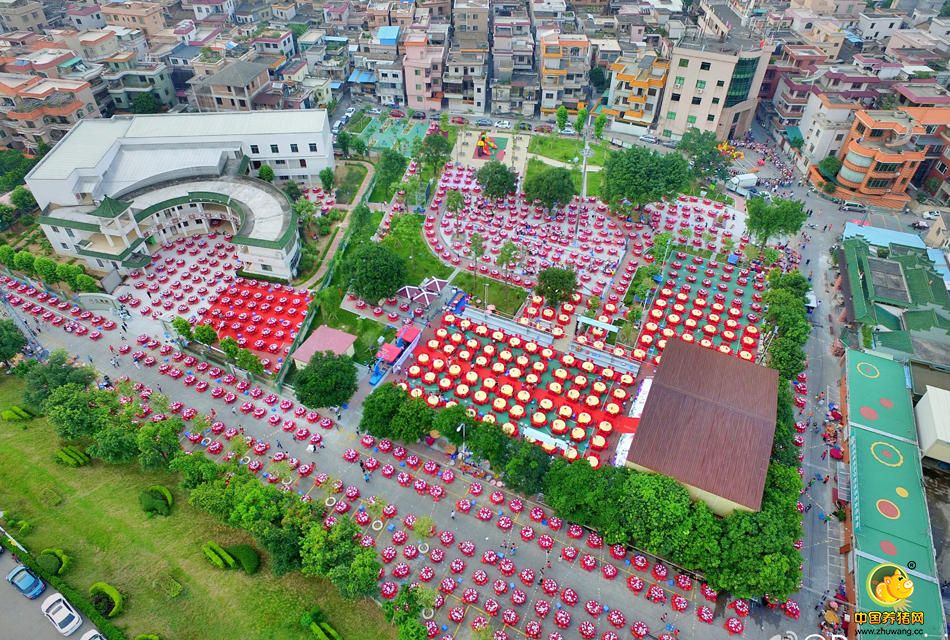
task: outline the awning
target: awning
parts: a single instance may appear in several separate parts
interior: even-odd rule
[[[434,277],[429,279],[426,283],[424,283],[422,288],[427,291],[439,293],[448,285],[448,281],[446,280],[435,278]]]
[[[403,327],[397,332],[396,337],[407,343],[411,343],[421,332],[418,328],[411,324],[403,325]]]
[[[376,357],[390,364],[396,361],[399,357],[401,353],[401,348],[391,343],[384,343],[376,354]]]
[[[413,302],[417,302],[425,306],[429,305],[435,300],[439,298],[438,294],[430,291],[421,290],[416,296],[412,298]]]
[[[407,285],[398,290],[397,294],[399,297],[403,297],[412,300],[422,291],[419,287]]]

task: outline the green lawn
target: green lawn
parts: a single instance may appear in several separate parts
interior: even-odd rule
[[[394,234],[390,234],[383,240],[382,245],[390,249],[407,261],[408,277],[407,284],[418,285],[427,277],[434,276],[441,278],[446,278],[452,273],[453,269],[439,260],[432,252],[422,236],[422,227],[425,219],[423,215],[405,214],[411,216],[409,220],[414,232],[403,237],[398,237]]]
[[[577,157],[579,162],[584,145],[583,139],[575,138],[567,138],[553,134],[549,135],[533,135],[530,139],[528,152],[563,162],[571,163]],[[601,142],[593,142],[590,146],[593,153],[588,162],[602,167],[605,163],[610,150],[608,146]]]
[[[311,325],[311,331],[323,324],[356,335],[357,339],[354,345],[354,359],[361,364],[369,364],[373,362],[375,354],[378,349],[377,341],[381,335],[385,341],[392,341],[395,336],[396,330],[374,320],[360,317],[339,307],[341,299],[334,294],[324,294],[333,299],[328,303],[327,308],[321,306]]]
[[[342,204],[350,204],[361,186],[367,174],[367,168],[360,164],[346,164],[340,166],[337,173],[336,182],[336,197],[338,202]]]
[[[346,127],[346,130],[356,135],[362,133],[372,120],[372,116],[368,115],[362,109],[355,114]]]
[[[171,517],[147,519],[138,504],[138,494],[146,487],[159,482],[173,488],[178,478],[167,473],[144,473],[136,466],[111,466],[98,463],[79,469],[64,468],[51,462],[57,447],[57,435],[44,419],[33,420],[25,430],[18,424],[0,423],[0,506],[33,523],[34,530],[20,540],[35,551],[51,546],[63,548],[74,560],[64,580],[83,593],[93,581],[105,580],[125,595],[125,611],[113,621],[131,637],[150,632],[171,639],[239,638],[277,640],[298,640],[306,636],[297,623],[301,612],[315,604],[321,606],[342,638],[349,640],[394,639],[394,629],[385,622],[379,608],[372,601],[347,602],[328,582],[295,574],[278,578],[271,575],[266,562],[257,576],[217,570],[205,560],[199,545],[211,539],[223,545],[253,542],[246,533],[221,524],[203,512],[190,508],[182,491],[174,487],[176,503]],[[0,408],[18,402],[23,383],[5,375],[0,381]],[[173,599],[165,595],[158,582],[169,577],[183,585],[183,592]]]
[[[515,315],[525,300],[527,295],[524,289],[508,285],[493,279],[474,275],[468,272],[461,272],[452,280],[452,285],[469,293],[474,298],[483,299],[487,293],[484,285],[488,284],[487,297],[487,303],[495,306],[498,311],[511,316]],[[478,306],[485,306],[479,302]]]

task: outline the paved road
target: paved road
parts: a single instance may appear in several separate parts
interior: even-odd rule
[[[4,580],[0,585],[0,636],[5,640],[61,640],[61,636],[43,615],[40,609],[41,604],[44,599],[56,591],[49,587],[37,600],[29,600],[24,597],[11,585]],[[10,552],[3,552],[0,556],[0,573],[4,578],[16,565]],[[78,638],[94,628],[85,618],[83,624],[71,637]]]

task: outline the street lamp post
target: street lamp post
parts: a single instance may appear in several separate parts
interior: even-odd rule
[[[465,423],[463,422],[457,426],[456,431],[462,433],[462,444],[459,453],[460,461],[464,462],[465,456],[466,427]]]

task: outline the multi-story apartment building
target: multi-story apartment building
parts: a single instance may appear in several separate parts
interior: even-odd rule
[[[885,41],[896,31],[902,28],[904,14],[898,12],[877,10],[879,11],[862,11],[859,15],[856,30],[865,41]]]
[[[34,0],[0,0],[0,26],[5,31],[25,31],[41,33],[48,25],[42,4]]]
[[[813,70],[829,58],[821,49],[810,45],[797,45],[787,44],[782,47],[781,54],[769,62],[758,94],[761,101],[771,101],[774,96],[780,80],[785,74],[798,74]]]
[[[796,75],[787,74],[782,77],[777,90],[771,101],[762,105],[764,113],[771,121],[773,128],[780,130],[790,127],[797,127],[803,115],[810,94],[815,93],[840,96],[846,102],[854,101],[864,106],[872,106],[878,98],[877,87],[881,85],[881,79],[875,75],[852,65],[833,66],[823,65],[813,71]]]
[[[454,29],[454,43],[458,45],[461,50],[483,50],[487,51],[488,47],[490,6],[489,0],[455,0],[452,14]]]
[[[535,60],[535,41],[526,3],[515,0],[496,0],[492,4],[492,53],[491,112],[498,115],[509,114],[530,117],[534,116],[539,102],[540,79]]]
[[[791,8],[800,8],[808,10],[817,15],[824,16],[833,16],[837,18],[850,19],[854,19],[858,17],[859,13],[866,9],[866,4],[861,0],[791,0]]]
[[[292,2],[276,2],[271,5],[271,10],[274,20],[285,24],[295,19],[297,15],[297,6],[295,2],[291,1]]]
[[[199,74],[197,68],[195,77],[190,81],[191,87],[189,98],[193,107],[202,112],[241,111],[253,111],[253,101],[256,95],[265,90],[269,83],[268,66],[261,64],[241,60],[227,61],[221,69],[209,74]]]
[[[101,7],[96,4],[73,4],[68,6],[66,13],[66,18],[72,27],[78,31],[103,28],[106,24],[101,12]]]
[[[3,134],[0,140],[4,145],[34,154],[41,144],[51,146],[61,139],[82,117],[97,118],[101,115],[88,82],[18,74],[0,73],[0,130]]]
[[[801,173],[807,173],[810,166],[818,164],[827,157],[838,154],[851,127],[854,114],[861,105],[838,94],[809,93],[806,105],[801,117],[799,127],[803,141],[797,153],[796,163]]]
[[[896,83],[891,87],[892,91],[891,95],[896,99],[897,105],[915,107],[950,107],[950,92],[942,86],[934,82],[904,82]]]
[[[88,83],[99,109],[104,113],[111,113],[111,99],[107,91],[107,84],[103,79],[104,65],[84,61],[71,50],[60,46],[29,51],[19,54],[12,63],[6,65],[9,73],[28,73],[46,78],[69,80]]]
[[[663,60],[653,51],[643,51],[638,57],[626,56],[613,63],[610,68],[612,72],[606,107],[603,112],[610,120],[610,130],[616,132],[637,135],[645,134],[653,125],[657,117],[664,87],[669,71],[669,61]]]
[[[205,20],[214,16],[223,17],[227,19],[233,18],[236,8],[236,4],[235,0],[191,0],[191,6],[196,20]]]
[[[910,107],[896,110],[860,110],[856,112],[853,124],[838,155],[843,163],[836,177],[837,187],[835,194],[846,199],[863,201],[884,207],[899,208],[910,200],[907,190],[912,185],[920,189],[943,157],[945,148],[950,142],[950,108],[923,108]],[[823,181],[813,169],[812,180]]]
[[[487,49],[462,49],[454,45],[448,52],[445,72],[442,77],[444,94],[448,101],[448,108],[451,112],[475,114],[482,114],[486,112],[488,104],[487,87],[489,57]]]
[[[133,2],[107,4],[102,7],[102,14],[107,24],[141,30],[149,37],[159,34],[166,27],[164,18],[162,5],[157,3],[133,1]]]
[[[432,19],[437,20],[443,20],[447,21],[450,19],[452,10],[451,0],[419,0],[415,3],[418,9],[428,10]]]
[[[174,105],[177,101],[170,70],[163,62],[141,62],[134,52],[120,52],[105,60],[107,69],[102,76],[108,86],[108,90],[116,109],[126,111],[131,109],[137,95],[151,93],[165,108]]]
[[[404,42],[405,54],[403,60],[403,67],[405,78],[405,90],[408,107],[415,110],[426,110],[437,111],[441,110],[443,98],[442,78],[445,67],[446,49],[445,45],[434,45],[430,43],[426,34],[413,32],[408,34]]]
[[[562,105],[572,112],[587,104],[588,78],[591,67],[592,52],[589,39],[585,35],[573,34],[563,34],[556,30],[538,30],[537,37],[539,54],[540,92],[540,106],[542,114],[553,114]]]
[[[297,41],[307,62],[309,74],[314,77],[327,77],[334,83],[342,83],[346,81],[352,70],[352,65],[349,50],[349,38],[342,36],[331,36],[322,31],[310,31]]]
[[[405,94],[400,45],[401,29],[397,26],[379,27],[374,33],[363,33],[359,38],[356,52],[353,56],[354,69],[348,78],[351,95],[375,100],[384,105],[400,106],[405,104]]]
[[[282,55],[288,58],[292,58],[296,53],[293,36],[290,30],[268,30],[251,39],[250,44],[260,53]]]

